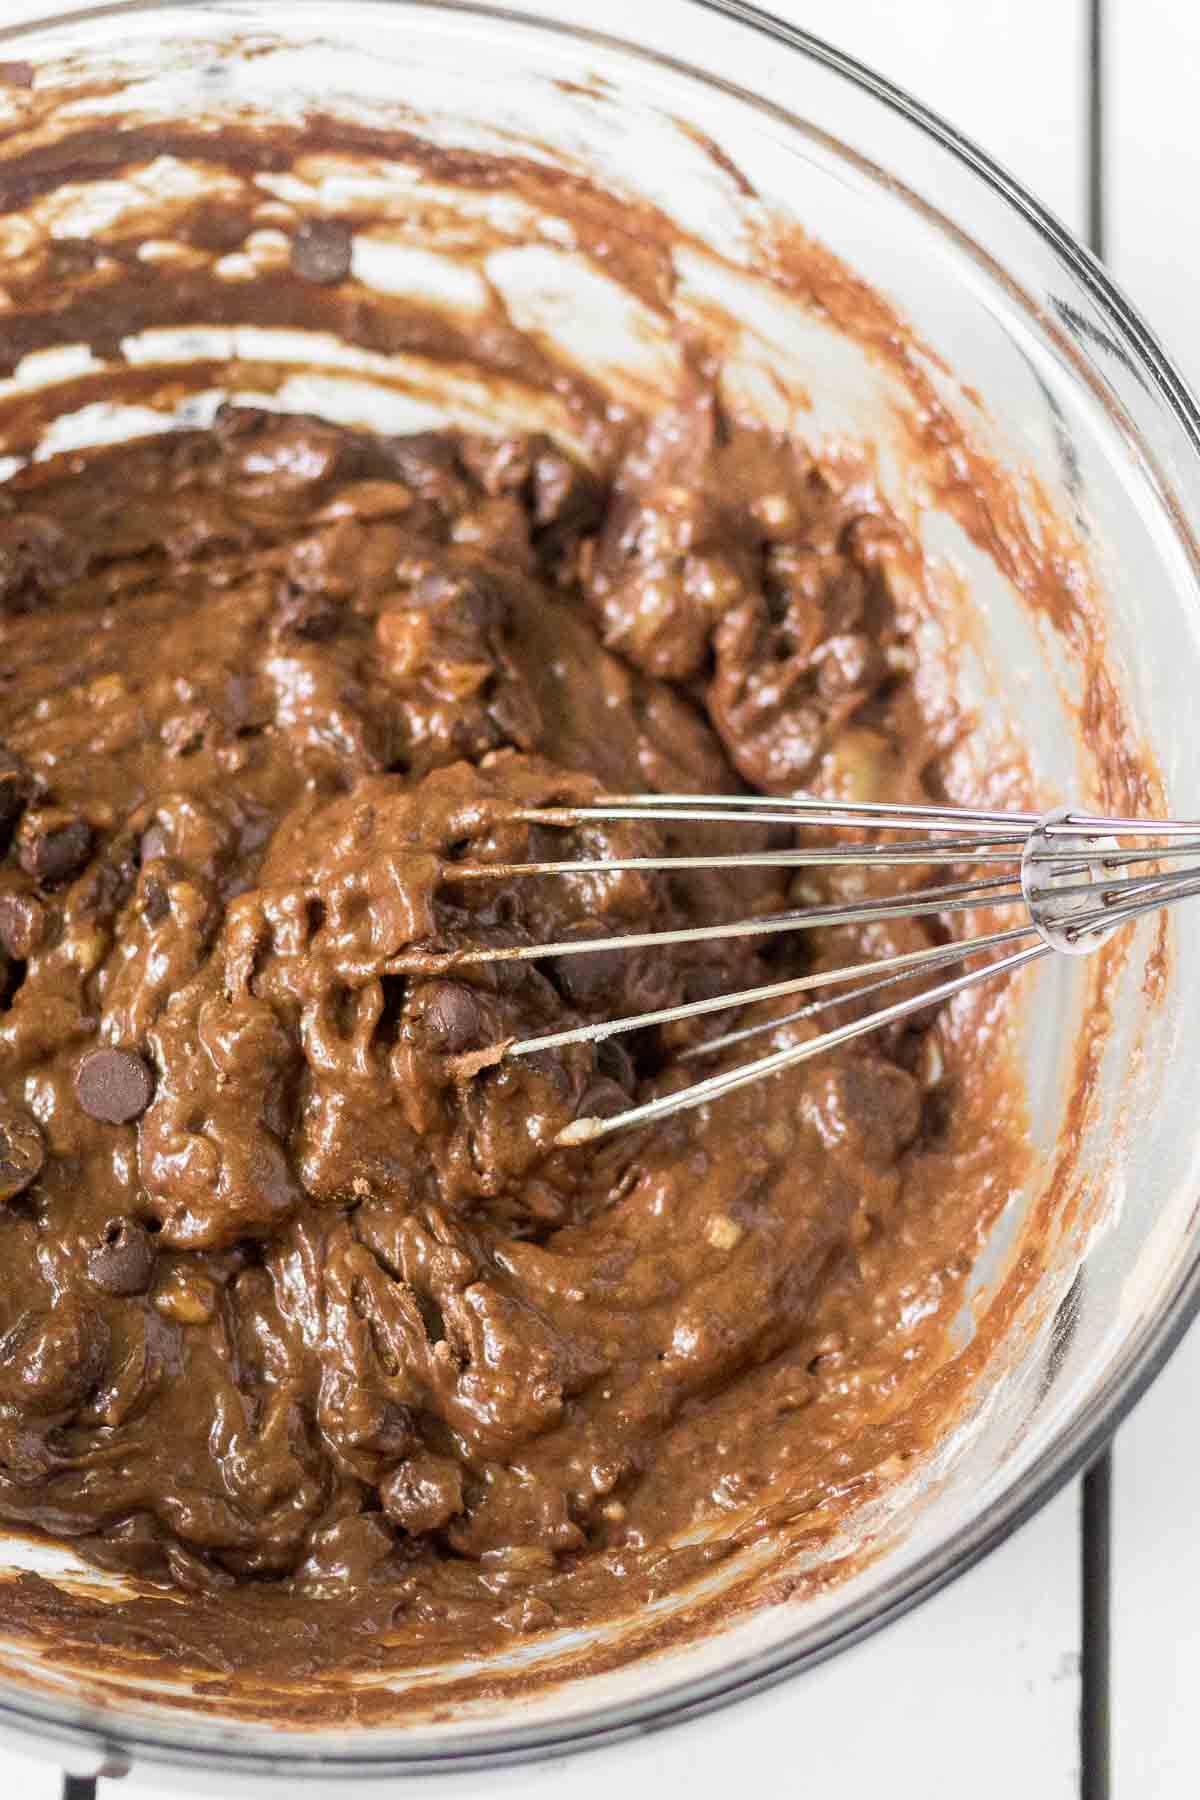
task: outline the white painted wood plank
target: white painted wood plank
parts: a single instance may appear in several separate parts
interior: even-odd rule
[[[1086,176],[1086,154],[1083,127],[1086,113],[1085,0],[773,0],[764,0],[764,6],[857,57],[934,109],[1002,163],[1075,230],[1082,224]]]
[[[60,1800],[63,1780],[62,1772],[50,1763],[11,1749],[0,1743],[0,1791],[10,1800]]]
[[[1196,199],[1200,186],[1200,116],[1196,104],[1200,59],[1200,10],[1188,0],[1107,0],[1108,178],[1108,258],[1118,278],[1143,309],[1193,385],[1200,388],[1200,334],[1197,330],[1197,304],[1200,299],[1200,252],[1196,231]]]
[[[619,1748],[512,1773],[403,1788],[415,1800],[424,1792],[464,1800],[486,1789],[549,1799],[552,1790],[585,1800],[622,1784],[633,1797],[653,1790],[660,1800],[704,1800],[736,1788],[749,1772],[778,1775],[788,1787],[852,1797],[882,1788],[904,1800],[1009,1800],[1017,1792],[1042,1800],[1069,1800],[1078,1792],[1079,1526],[1075,1486],[976,1570],[883,1634],[797,1681],[702,1721]],[[1070,223],[1079,226],[1083,193],[1083,0],[766,0],[770,9],[831,40],[910,90],[982,144]],[[134,1777],[112,1787],[112,1800],[178,1800],[176,1780],[146,1782]],[[14,1764],[9,1786],[43,1800]],[[0,1750],[0,1782],[10,1772]]]
[[[1196,1396],[1200,1389],[1200,1330],[1194,1329],[1117,1437],[1114,1461],[1113,1518],[1113,1767],[1115,1796],[1152,1796],[1154,1800],[1191,1800],[1200,1786],[1200,1610],[1200,1525],[1195,1504],[1200,1485],[1200,1434],[1196,1429]],[[1180,0],[1107,0],[1108,255],[1116,276],[1162,338],[1195,388],[1200,388],[1200,252],[1195,233],[1196,195],[1200,188],[1200,117],[1196,105],[1196,80],[1200,67],[1200,13]]]
[[[1196,1427],[1196,1397],[1200,1389],[1200,1331],[1194,1327],[1166,1370],[1119,1433],[1114,1452],[1112,1579],[1112,1691],[1114,1793],[1119,1800],[1144,1796],[1157,1800],[1193,1800],[1200,1786],[1200,1609],[1200,1523],[1196,1499],[1200,1486],[1200,1439]]]

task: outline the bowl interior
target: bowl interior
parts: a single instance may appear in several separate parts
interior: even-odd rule
[[[575,442],[576,423],[553,396],[387,343],[372,323],[371,295],[405,299],[469,322],[484,274],[520,329],[596,375],[616,405],[667,408],[681,379],[671,330],[640,299],[628,266],[579,241],[544,189],[473,178],[464,152],[588,177],[626,206],[655,206],[677,229],[665,323],[711,334],[730,404],[821,446],[870,443],[886,497],[921,537],[938,603],[926,648],[977,706],[980,771],[1024,747],[1046,801],[1194,813],[1200,618],[1192,524],[1198,470],[1181,403],[1118,303],[1053,227],[897,105],[811,47],[719,6],[610,4],[601,37],[575,0],[508,10],[348,1],[339,7],[242,5],[120,11],[15,38],[3,55],[34,61],[54,109],[41,131],[90,134],[93,148],[23,199],[12,180],[21,129],[0,142],[0,262],[18,262],[57,238],[142,239],[140,317],[120,342],[84,334],[69,304],[33,321],[0,314],[21,356],[0,390],[0,449],[8,474],[27,456],[204,420],[226,396],[399,431],[439,424],[540,426]],[[1197,1156],[1189,1078],[1200,1030],[1182,1000],[1200,963],[1200,945],[1150,920],[1104,961],[1043,963],[1027,979],[1014,1023],[1036,1153],[1027,1185],[1009,1196],[980,1262],[962,1337],[990,1343],[961,1420],[932,1460],[815,1552],[760,1546],[695,1589],[580,1641],[536,1641],[490,1663],[476,1692],[457,1667],[425,1676],[403,1726],[267,1730],[179,1687],[156,1703],[125,1669],[82,1669],[0,1626],[1,1714],[46,1736],[101,1735],[195,1767],[215,1756],[230,1774],[313,1757],[403,1769],[578,1740],[739,1689],[847,1640],[964,1564],[1072,1467],[1099,1423],[1136,1381],[1189,1283]],[[204,154],[200,122],[235,130],[268,118],[295,135],[287,158],[248,174],[262,209],[252,237],[209,258],[221,306],[188,314],[186,272],[162,197],[181,215],[228,175]],[[354,273],[366,299],[357,333],[322,318],[284,322],[260,300],[286,253],[288,208],[297,203],[357,213]],[[843,1580],[772,1588],[775,1601],[687,1631],[720,1587],[810,1573],[814,1562],[847,1564]],[[62,1572],[69,1558],[14,1542],[0,1546],[0,1567]],[[94,144],[118,131],[143,133],[144,154],[113,170]],[[419,178],[409,135],[447,153],[445,181]],[[503,1678],[538,1666],[553,1676],[514,1699]],[[972,469],[992,495],[986,519],[962,499]],[[668,1614],[681,1622],[673,1648],[644,1650]],[[131,367],[144,375],[136,399],[112,396]],[[1027,1282],[1018,1256],[1036,1242],[1042,1264]],[[20,128],[25,90],[1,95]]]

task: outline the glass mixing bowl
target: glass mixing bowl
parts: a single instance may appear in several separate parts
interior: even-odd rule
[[[465,373],[449,396],[414,359],[381,351],[366,329],[316,343],[300,308],[287,332],[255,321],[255,285],[277,268],[295,203],[369,207],[410,240],[432,193],[412,182],[398,138],[375,155],[372,134],[401,128],[448,147],[513,155],[589,173],[612,191],[654,204],[691,234],[692,255],[677,262],[675,305],[721,307],[746,327],[733,356],[744,402],[815,440],[851,436],[876,441],[889,499],[916,524],[946,579],[965,578],[973,607],[966,681],[977,694],[985,744],[992,719],[1015,725],[1048,794],[1090,802],[1103,787],[1102,720],[1081,726],[1080,644],[1030,610],[997,561],[973,545],[906,467],[896,420],[933,392],[1007,475],[1018,507],[1035,479],[1099,592],[1113,689],[1162,778],[1155,805],[1198,813],[1200,416],[1159,346],[1095,261],[1005,173],[915,102],[848,58],[735,0],[608,0],[600,32],[591,0],[528,0],[511,8],[444,0],[342,0],[339,5],[230,0],[225,4],[113,5],[1,31],[0,284],[47,240],[91,238],[100,260],[63,253],[57,302],[30,322],[14,285],[0,312],[0,345],[18,343],[22,357],[0,400],[36,396],[42,447],[59,449],[204,418],[218,395],[268,392],[269,403],[406,429],[449,416],[471,421],[484,399]],[[128,1671],[83,1665],[0,1625],[0,1728],[77,1769],[123,1760],[217,1786],[447,1773],[582,1748],[721,1705],[805,1668],[878,1628],[975,1562],[1086,1463],[1180,1338],[1200,1295],[1194,1071],[1200,1059],[1200,1015],[1185,1003],[1200,974],[1200,931],[1140,926],[1096,1013],[1095,964],[1041,966],[1025,992],[1019,1032],[1037,1158],[1026,1190],[1013,1194],[980,1262],[962,1341],[1002,1293],[1035,1219],[1043,1221],[1046,1262],[975,1379],[970,1407],[935,1457],[849,1525],[844,1579],[774,1588],[774,1603],[729,1613],[649,1654],[643,1635],[670,1614],[683,1626],[707,1595],[668,1595],[650,1619],[613,1621],[584,1644],[524,1645],[484,1674],[549,1665],[558,1678],[515,1697],[460,1685],[439,1704],[425,1696],[402,1725],[259,1723],[162,1676],[158,1701],[130,1686]],[[360,238],[353,271],[363,290],[457,294],[453,241],[468,243],[480,209],[503,212],[511,306],[621,389],[655,392],[654,346],[603,280],[572,287],[562,222],[460,180],[437,195],[440,253],[411,240],[399,260]],[[275,169],[254,241],[214,249],[227,296],[212,316],[187,316],[187,259],[161,222],[165,198],[181,213],[203,199],[206,122],[268,116],[294,122],[313,110],[358,124],[359,158]],[[767,214],[797,221],[877,289],[918,334],[905,388],[883,350],[846,337],[811,294],[775,310],[755,278],[756,229]],[[137,236],[140,206],[156,216],[139,249],[141,313],[123,356],[163,375],[132,407],[105,404],[103,371],[119,350],[111,332],[80,345],[75,299],[104,273],[104,243]],[[32,188],[11,180],[24,106],[50,92],[55,107]],[[149,121],[188,127],[190,150],[121,158],[121,134]],[[0,1545],[3,1569],[73,1576],[67,1554],[14,1541]],[[1089,1085],[1062,1142],[1084,1017],[1091,1019]],[[725,258],[717,294],[704,245]],[[511,417],[527,417],[530,397],[510,393]]]

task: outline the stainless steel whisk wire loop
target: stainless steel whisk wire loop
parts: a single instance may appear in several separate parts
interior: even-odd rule
[[[1016,907],[1025,917],[1013,925],[926,948],[815,971],[751,988],[499,1044],[487,1061],[516,1058],[791,996],[819,994],[791,1012],[740,1025],[681,1052],[677,1061],[694,1061],[925,975],[982,957],[983,963],[806,1038],[606,1117],[579,1118],[558,1134],[557,1144],[575,1145],[679,1113],[945,1002],[986,980],[1001,978],[1051,954],[1088,955],[1124,923],[1200,893],[1200,821],[1106,818],[1065,807],[1046,813],[765,796],[613,795],[589,805],[517,809],[515,821],[567,830],[586,824],[639,821],[678,828],[692,824],[791,826],[800,836],[794,847],[708,855],[674,854],[445,865],[443,879],[455,885],[517,877],[545,879],[583,874],[731,869],[816,869],[834,866],[948,868],[956,878],[857,902],[818,902],[723,924],[623,933],[614,936],[452,951],[440,960],[447,969],[503,960],[528,961],[918,917],[963,917],[977,911]],[[848,829],[887,832],[886,838],[833,842],[808,842],[808,831]]]

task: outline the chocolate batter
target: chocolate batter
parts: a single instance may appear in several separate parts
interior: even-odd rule
[[[0,403],[0,449],[25,463],[0,493],[0,1520],[71,1545],[126,1582],[119,1602],[31,1575],[0,1590],[4,1631],[34,1633],[86,1691],[90,1669],[191,1677],[188,1704],[228,1716],[367,1723],[454,1698],[374,1678],[635,1612],[749,1545],[764,1553],[715,1597],[598,1650],[591,1640],[538,1675],[485,1660],[468,1697],[617,1661],[838,1572],[826,1550],[846,1518],[940,1442],[1040,1270],[1049,1215],[1072,1182],[1073,1150],[970,1346],[953,1330],[976,1253],[1023,1175],[1024,1109],[1005,1050],[1006,992],[994,990],[656,1126],[572,1151],[553,1148],[558,1131],[723,1066],[679,1054],[745,1019],[735,1012],[539,1058],[489,1065],[476,1054],[503,1041],[938,942],[937,920],[524,963],[454,964],[453,952],[725,921],[796,902],[921,884],[925,870],[456,879],[455,864],[746,849],[789,840],[746,828],[530,827],[521,811],[619,790],[809,792],[847,798],[1028,800],[1022,755],[971,759],[972,720],[920,651],[928,615],[953,634],[915,541],[879,498],[868,447],[810,446],[754,428],[721,375],[741,342],[735,316],[680,301],[677,258],[688,236],[653,207],[537,156],[488,156],[329,116],[98,119],[20,81],[0,132],[0,218],[8,229],[0,369],[51,346],[88,345],[96,360],[54,386],[15,384]],[[1071,649],[1101,808],[1148,809],[1146,767],[1107,669],[1084,556],[1031,484],[1016,485],[965,438],[929,377],[930,358],[884,301],[790,223],[750,218],[754,275],[887,366],[922,489]],[[311,330],[314,371],[332,338],[373,355],[372,385],[461,413],[495,390],[495,435],[385,436],[233,404],[204,429],[35,459],[48,424],[115,399],[173,415],[211,392],[275,393],[295,369],[211,344],[192,362],[133,355],[137,334],[196,325]],[[514,320],[486,274],[496,250],[561,242],[633,299],[680,354],[670,389],[630,398]],[[480,277],[480,313],[468,317],[357,278],[358,242],[444,253]],[[81,238],[63,229],[58,190],[136,175],[140,204]],[[319,202],[321,180],[382,164],[411,172],[381,203],[353,179]],[[190,174],[161,205],[148,169]],[[793,1572],[804,1542],[823,1547],[815,1573]],[[763,1051],[817,1028],[779,1022]]]
[[[387,439],[255,410],[224,409],[213,427],[31,466],[8,485],[0,527],[3,684],[0,1079],[0,1517],[71,1540],[96,1562],[234,1602],[249,1590],[260,1635],[321,1617],[306,1656],[344,1660],[357,1632],[386,1620],[393,1656],[573,1621],[612,1605],[677,1539],[813,1470],[835,1481],[857,1427],[894,1409],[941,1353],[945,1297],[965,1272],[1011,1117],[969,1145],[958,1131],[949,1039],[937,1021],[830,1056],[694,1114],[589,1150],[554,1150],[560,1127],[695,1077],[677,1052],[732,1023],[730,1014],[464,1074],[470,1053],[518,1036],[751,986],[798,970],[919,948],[942,929],[925,922],[431,971],[430,955],[725,920],[870,884],[861,871],[585,875],[455,882],[455,864],[763,846],[768,831],[611,825],[562,832],[520,822],[517,811],[618,790],[811,792],[917,800],[937,791],[937,755],[912,693],[912,547],[873,494],[788,443],[734,428],[701,385],[688,408],[636,441],[608,481],[542,439],[435,434]],[[224,1636],[225,1659],[263,1653],[261,1637]],[[771,1047],[817,1029],[783,1023]],[[721,1547],[680,1553],[685,1572]]]

